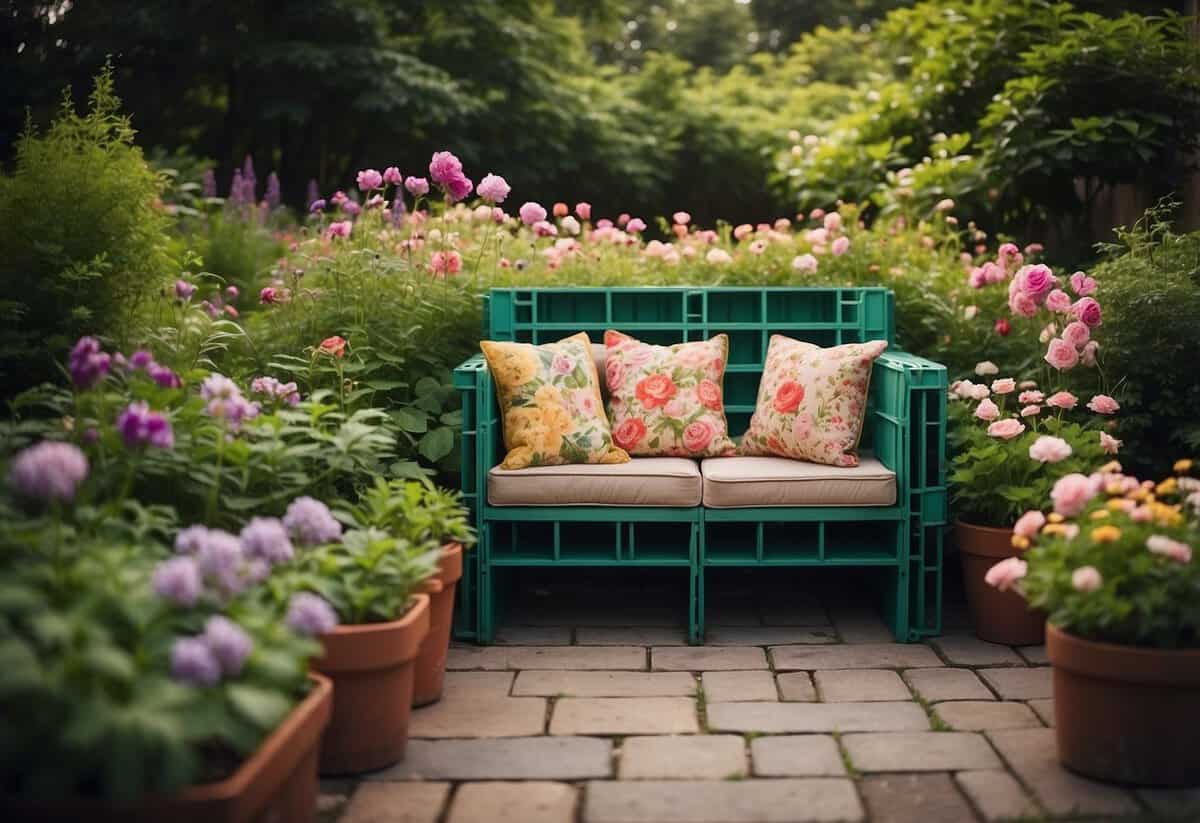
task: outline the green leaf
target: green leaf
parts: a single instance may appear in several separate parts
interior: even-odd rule
[[[281,693],[246,684],[235,684],[226,688],[226,694],[234,709],[260,729],[267,730],[276,727],[286,714],[291,710],[292,702]]]
[[[404,431],[412,433],[425,433],[428,429],[428,415],[423,411],[409,407],[400,407],[392,410],[391,415],[399,427]]]
[[[447,427],[441,427],[430,431],[422,437],[418,444],[418,452],[431,462],[436,462],[449,454],[454,448],[454,431]]]

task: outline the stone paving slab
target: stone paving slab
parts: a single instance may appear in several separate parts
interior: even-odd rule
[[[647,666],[646,649],[639,647],[592,647],[576,646],[566,647],[544,646],[489,646],[485,647],[455,647],[450,649],[447,666],[451,670],[513,670],[536,669],[580,670],[645,670]]]
[[[448,671],[445,676],[443,692],[443,699],[486,699],[507,697],[511,691],[515,674],[507,671]]]
[[[542,737],[471,740],[409,740],[405,759],[393,767],[364,776],[365,781],[458,780],[580,780],[609,777],[612,773],[612,744],[609,740],[585,737]]]
[[[963,731],[978,731],[1023,728],[1041,728],[1042,723],[1030,708],[1023,703],[1007,701],[952,701],[937,704],[934,708],[936,714],[952,729]]]
[[[1010,669],[984,669],[979,671],[980,676],[1005,700],[1026,700],[1052,697],[1052,669],[1048,667],[1038,667],[1036,668]]]
[[[1137,794],[1146,805],[1156,812],[1181,817],[1186,816],[1193,820],[1200,819],[1200,787],[1177,789],[1137,789]]]
[[[863,809],[852,782],[846,779],[812,778],[732,781],[645,781],[589,782],[586,788],[583,823],[785,823],[863,820]]]
[[[702,673],[702,683],[706,701],[777,701],[779,697],[774,677],[770,671],[717,671]]]
[[[690,647],[656,647],[651,650],[652,669],[656,671],[702,671],[768,669],[767,660],[764,651],[758,648],[736,647],[688,646]]]
[[[631,646],[650,646],[687,645],[686,630],[670,627],[583,627],[576,630],[576,644],[581,645]]]
[[[901,775],[875,775],[865,778],[860,785],[872,823],[969,823],[975,819],[972,810],[947,774],[905,774]]]
[[[831,644],[837,642],[837,635],[830,629],[821,629],[787,626],[731,626],[710,628],[706,631],[705,644],[712,646],[760,646],[806,644]]]
[[[1049,665],[1049,660],[1046,653],[1046,649],[1045,645],[1038,645],[1036,646],[1016,647],[1016,651],[1031,665]]]
[[[916,644],[880,643],[866,643],[853,645],[801,646],[776,646],[769,650],[776,670],[872,669],[943,667],[943,662],[928,646]]]
[[[571,646],[573,635],[572,629],[567,626],[502,626],[496,631],[495,640],[496,645],[555,646]]]
[[[707,703],[707,721],[710,728],[715,731],[778,733],[881,731],[908,731],[929,729],[928,717],[920,706],[913,702],[839,703],[808,703],[730,702],[732,703]]]
[[[1056,726],[1054,705],[1054,701],[1051,697],[1050,699],[1039,699],[1029,700],[1028,704],[1046,726]]]
[[[856,669],[818,671],[812,674],[822,700],[828,702],[857,702],[911,700],[913,696],[898,673],[888,670]]]
[[[759,612],[762,622],[768,626],[831,626],[831,621],[828,614],[818,601],[813,600],[787,604],[769,603],[760,607]]]
[[[1035,818],[1041,814],[1036,804],[1017,780],[1005,770],[960,771],[955,777],[960,787],[971,800],[987,821],[1010,820],[1020,818]]]
[[[895,639],[891,631],[877,614],[865,611],[841,612],[834,610],[831,616],[840,638],[846,644],[868,644],[893,643]]]
[[[455,794],[446,823],[535,823],[574,823],[578,789],[566,783],[532,782],[483,782],[463,784]]]
[[[542,698],[486,698],[467,696],[457,697],[447,694],[439,701],[429,706],[413,710],[409,728],[410,738],[478,738],[521,737],[540,734],[544,731],[547,701]]]
[[[754,774],[763,777],[823,776],[842,776],[846,774],[846,768],[836,741],[830,735],[810,734],[806,735],[775,735],[756,738],[751,742],[751,752]]]
[[[864,772],[913,772],[1002,768],[1002,764],[983,736],[965,732],[925,732],[847,734],[842,739],[842,743],[855,769]]]
[[[935,702],[947,700],[994,700],[995,696],[972,670],[967,669],[949,668],[912,669],[904,671],[904,677],[920,697],[929,702]]]
[[[1083,778],[1064,769],[1057,760],[1055,733],[1052,729],[989,731],[987,735],[1008,764],[1022,781],[1032,789],[1045,808],[1053,814],[1086,814],[1103,815],[1134,814],[1140,809],[1132,794],[1124,789]]]
[[[790,701],[813,702],[817,700],[817,693],[810,674],[805,671],[778,674],[776,678],[777,684],[781,696],[784,701]]]
[[[1025,661],[1008,646],[987,642],[970,635],[948,635],[932,639],[930,642],[950,664],[962,666],[1025,666]]]
[[[745,777],[748,769],[744,739],[737,735],[630,736],[623,741],[620,753],[619,778],[624,779],[701,779],[718,780]]]
[[[354,792],[340,819],[344,823],[437,823],[443,806],[450,792],[450,784],[444,783],[363,783]]]
[[[554,705],[549,727],[550,735],[625,735],[648,734],[692,734],[700,732],[695,699],[679,697],[655,697],[651,698],[560,698]]]
[[[513,696],[630,697],[694,696],[698,687],[695,677],[687,672],[566,671],[536,670],[519,672],[512,688]]]

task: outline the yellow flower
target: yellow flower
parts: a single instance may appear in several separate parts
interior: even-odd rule
[[[1160,525],[1173,526],[1180,524],[1183,520],[1180,510],[1180,505],[1172,506],[1159,502],[1155,502],[1150,504],[1154,521]]]
[[[563,403],[562,393],[557,387],[550,384],[545,384],[540,387],[536,391],[533,398],[535,405],[543,408],[552,407],[562,407]]]
[[[1042,534],[1047,535],[1058,535],[1060,536],[1066,534],[1067,528],[1065,524],[1061,522],[1051,522],[1044,526],[1042,530]]]
[[[1100,509],[1091,513],[1089,517],[1093,520],[1102,520],[1109,517],[1109,511],[1106,509]],[[1109,503],[1117,502],[1116,503],[1122,502],[1118,500],[1113,500]]]
[[[1160,496],[1166,496],[1175,494],[1178,490],[1178,483],[1175,477],[1171,477],[1157,484],[1155,491]]]
[[[1109,473],[1123,473],[1123,468],[1119,461],[1113,460],[1100,467],[1099,472],[1108,474]]]
[[[530,467],[533,457],[533,449],[528,446],[520,446],[510,450],[500,466],[505,469],[520,469]]]
[[[1120,538],[1122,533],[1118,527],[1111,525],[1105,525],[1093,529],[1091,533],[1091,537],[1094,542],[1101,543],[1107,543],[1114,542]]]
[[[529,382],[535,378],[540,370],[540,362],[530,346],[525,344],[501,343],[490,341],[482,341],[481,346],[497,383],[506,391],[511,394],[516,388]]]
[[[1191,471],[1193,467],[1193,460],[1189,459],[1180,459],[1173,464],[1173,471],[1177,474],[1184,474]]]
[[[1029,548],[1031,544],[1028,538],[1020,535],[1013,535],[1011,542],[1012,546],[1017,549],[1023,551]]]
[[[1121,483],[1114,481],[1105,485],[1105,492],[1109,495],[1122,495],[1124,492],[1124,488]]]
[[[1059,524],[1063,522],[1065,518],[1060,514],[1056,512],[1047,515],[1047,519],[1049,523],[1054,524]]]

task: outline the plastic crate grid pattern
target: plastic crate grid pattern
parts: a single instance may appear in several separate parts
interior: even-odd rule
[[[502,439],[490,377],[481,355],[470,359],[455,371],[455,385],[463,394],[463,495],[472,511],[481,542],[468,557],[462,594],[456,607],[456,637],[484,642],[491,639],[496,608],[494,570],[507,566],[688,566],[692,604],[689,620],[693,641],[702,635],[704,568],[723,565],[754,566],[879,566],[885,574],[885,616],[901,641],[940,633],[942,533],[946,519],[945,464],[945,368],[902,352],[888,351],[874,369],[868,431],[864,437],[882,461],[897,472],[899,503],[894,507],[867,509],[823,508],[770,509],[524,508],[491,507],[486,504],[486,475],[500,453]],[[761,369],[771,334],[778,333],[826,346],[872,339],[894,340],[893,295],[884,288],[666,288],[495,289],[485,300],[485,338],[541,344],[583,331],[598,343],[606,328],[617,328],[647,342],[664,344],[705,339],[722,332],[730,336],[730,357],[725,380],[726,413],[734,436],[743,432],[754,409]]]

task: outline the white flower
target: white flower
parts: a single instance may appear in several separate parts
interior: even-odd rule
[[[998,366],[993,361],[983,361],[976,364],[975,369],[976,376],[989,376],[998,374],[999,370]]]

